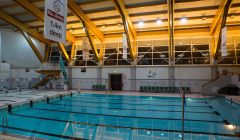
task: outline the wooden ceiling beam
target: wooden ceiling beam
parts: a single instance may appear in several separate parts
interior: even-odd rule
[[[52,43],[50,41],[44,38],[41,34],[34,30],[29,27],[20,21],[4,12],[0,10],[0,18],[9,23],[13,25],[19,29],[26,32],[33,37],[44,43],[48,44]]]
[[[22,31],[22,33],[29,45],[32,49],[35,54],[41,63],[44,63],[45,62],[43,57],[41,55],[37,48],[30,37],[29,34],[24,31]]]
[[[173,62],[174,60],[174,49],[175,51],[174,47],[175,49],[174,40],[174,0],[168,0],[168,26],[169,42],[169,56],[171,61]]]
[[[218,9],[216,13],[214,18],[213,19],[212,23],[210,27],[210,33],[212,36],[215,32],[218,24],[222,24],[218,22],[222,21],[221,20],[222,15],[224,11],[225,5],[226,5],[228,0],[221,0],[221,4],[220,4]]]
[[[136,40],[137,36],[136,32],[133,26],[132,22],[125,6],[122,0],[112,0],[122,19],[123,24],[126,36],[128,47],[130,51],[130,57],[133,62],[134,62],[137,56]]]
[[[219,55],[219,51],[221,47],[222,41],[222,29],[226,26],[227,16],[230,8],[232,4],[233,0],[227,0],[226,4],[225,2],[223,9],[222,7],[223,10],[220,19],[219,17],[220,21],[218,22],[219,24],[214,28],[216,28],[216,32],[217,36],[216,41],[214,36],[212,37],[213,39],[212,43],[213,41],[212,51],[213,49],[212,55],[213,53],[213,59],[216,60],[217,60]],[[215,34],[214,32],[213,36]]]
[[[125,6],[122,0],[112,0],[114,3],[116,8],[119,12],[122,18],[124,17],[127,22],[127,23],[129,27],[129,29],[134,39],[136,39],[136,32],[133,26],[132,22]]]
[[[98,52],[97,47],[96,47],[92,38],[89,31],[84,22],[82,22],[83,27],[85,28],[85,32],[89,40],[90,45],[94,54],[95,60],[98,60],[96,61],[101,62],[101,59]]]
[[[63,44],[62,43],[58,43],[58,45],[57,46],[60,52],[67,62],[68,63],[72,62],[71,61],[68,54],[67,53],[65,48]]]
[[[77,16],[86,26],[100,41],[103,41],[104,39],[104,35],[96,26],[90,19],[82,10],[75,2],[74,0],[68,0],[68,6],[69,8],[75,16]]]

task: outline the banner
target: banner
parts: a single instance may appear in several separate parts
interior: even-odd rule
[[[222,28],[222,37],[221,50],[221,55],[223,56],[227,56],[228,55],[227,50],[227,27],[223,27],[225,28]]]
[[[90,46],[89,41],[87,37],[83,37],[82,39],[82,43],[83,51],[82,49],[83,60],[89,60],[89,48]]]
[[[67,0],[45,0],[45,7],[44,26],[44,34],[45,38],[58,42],[66,43],[66,33],[67,15]]]
[[[123,53],[123,59],[127,59],[127,47],[128,47],[126,35],[127,34],[123,33],[122,41]]]

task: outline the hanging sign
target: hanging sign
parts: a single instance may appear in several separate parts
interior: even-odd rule
[[[66,33],[67,15],[67,0],[45,0],[45,7],[44,26],[44,34],[45,38],[58,42],[66,43]]]
[[[227,27],[223,27],[225,28],[222,28],[222,37],[221,50],[221,55],[223,56],[227,56],[228,55],[227,52]]]
[[[82,39],[82,43],[83,51],[82,49],[83,60],[89,60],[89,48],[90,44],[89,46],[89,41],[87,37],[83,37]]]
[[[123,51],[123,59],[127,59],[127,45],[128,47],[127,40],[126,35],[127,34],[123,33],[122,41]]]

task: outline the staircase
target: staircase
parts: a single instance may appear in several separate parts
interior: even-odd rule
[[[240,86],[240,81],[238,79],[238,75],[224,75],[220,77],[219,78],[212,81],[206,84],[202,87],[201,94],[204,95],[217,95],[219,90],[220,89],[230,84],[233,84],[238,86],[239,88]]]
[[[38,89],[37,88],[44,85],[52,79],[54,79],[52,78],[56,79],[60,77],[60,72],[62,71],[58,70],[36,70],[36,72],[41,74],[40,77],[40,81],[39,81],[32,86],[32,88]]]

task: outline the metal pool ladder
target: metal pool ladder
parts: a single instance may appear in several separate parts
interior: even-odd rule
[[[3,114],[2,119],[3,133],[6,133],[6,129],[8,128],[8,119],[6,114]]]

